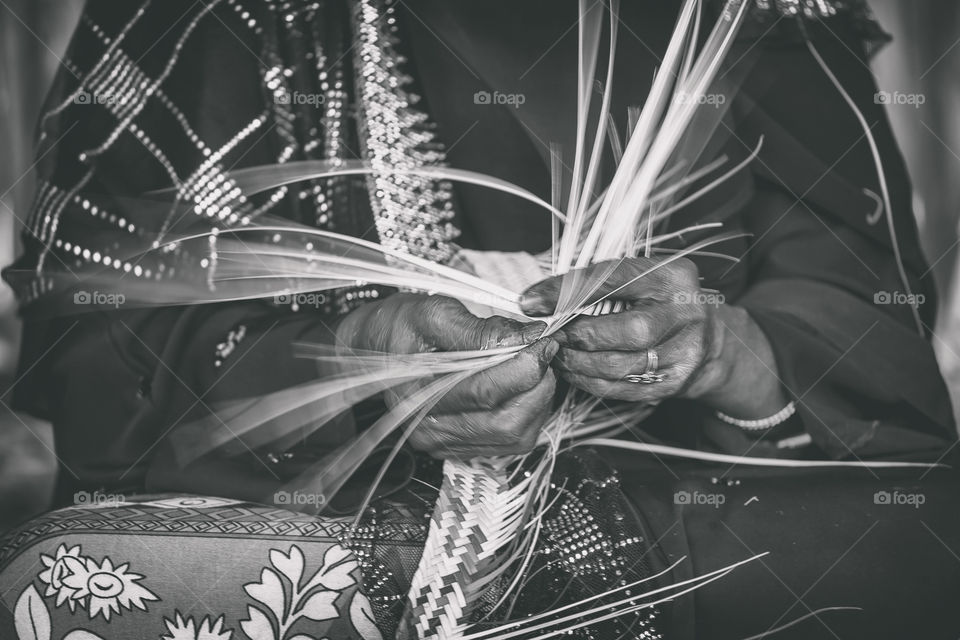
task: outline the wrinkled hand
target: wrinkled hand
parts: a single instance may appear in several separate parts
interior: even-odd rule
[[[444,396],[410,437],[411,445],[436,457],[468,459],[473,457],[526,453],[534,447],[541,428],[549,414],[557,379],[549,365],[559,348],[553,339],[537,340],[545,326],[540,322],[526,324],[500,317],[479,318],[469,313],[460,302],[446,297],[398,293],[378,302],[364,305],[345,317],[337,330],[338,341],[349,348],[391,353],[490,349],[513,346],[529,345],[508,361],[479,372],[459,384]],[[387,394],[388,403],[395,405],[399,398],[412,392],[417,385],[407,385]]]
[[[719,357],[719,330],[714,320],[715,307],[704,303],[714,301],[700,290],[697,267],[689,260],[678,259],[641,278],[636,278],[658,262],[647,258],[622,259],[619,264],[603,263],[583,269],[579,275],[586,281],[606,279],[591,300],[616,291],[610,299],[627,303],[626,311],[603,316],[582,316],[571,322],[555,335],[561,346],[554,365],[570,383],[597,396],[612,399],[650,402],[672,396],[695,397],[713,388],[725,372]],[[525,313],[532,316],[552,314],[555,308],[564,276],[556,276],[537,283],[525,292],[521,304]],[[646,368],[648,348],[655,350],[659,360],[656,371],[666,376],[662,382],[644,384],[627,381],[626,376],[642,374]]]

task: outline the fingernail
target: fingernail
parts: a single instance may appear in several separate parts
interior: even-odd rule
[[[542,365],[548,364],[553,358],[559,349],[559,346],[551,337],[539,339],[528,347],[529,353],[537,358]]]
[[[544,353],[544,357],[548,362],[552,360],[557,354],[560,348],[560,346],[556,340],[551,338],[547,338],[544,340],[550,341]]]
[[[539,321],[526,324],[521,331],[521,337],[524,344],[530,344],[539,339],[546,328],[546,324]]]
[[[549,313],[545,300],[538,294],[534,292],[526,292],[521,296],[520,303],[521,308],[526,314],[537,315],[544,315]]]

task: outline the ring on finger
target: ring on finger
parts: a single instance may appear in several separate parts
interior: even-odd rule
[[[666,376],[662,373],[658,373],[659,357],[655,349],[648,348],[646,352],[646,364],[643,372],[639,374],[629,374],[624,377],[625,382],[639,384],[653,384],[663,382]]]

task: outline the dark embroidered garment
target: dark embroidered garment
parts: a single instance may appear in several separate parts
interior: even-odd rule
[[[455,251],[450,241],[456,237],[450,184],[409,177],[374,174],[369,180],[341,178],[284,186],[248,200],[227,174],[239,166],[311,159],[340,160],[370,158],[375,167],[443,164],[444,153],[405,66],[392,8],[380,2],[250,2],[215,0],[201,7],[175,2],[146,2],[136,11],[116,12],[110,3],[91,3],[67,57],[75,77],[63,77],[50,95],[41,123],[40,156],[50,151],[58,160],[53,175],[44,175],[27,228],[28,257],[17,269],[33,269],[36,277],[16,281],[24,305],[51,286],[43,271],[107,267],[148,280],[213,278],[217,266],[216,243],[199,255],[180,249],[134,261],[127,256],[130,247],[171,233],[248,226],[268,213],[320,228],[380,241],[395,249],[447,263]],[[344,289],[324,309],[341,313],[370,297],[375,287]],[[203,56],[203,64],[239,70],[239,77],[222,81],[189,67],[194,56]],[[177,15],[186,26],[155,43],[141,33]],[[144,193],[173,186],[175,203],[165,213],[162,201],[144,202]],[[221,47],[209,34],[218,22],[238,39]],[[117,34],[100,22],[119,20],[124,13],[132,14]],[[193,83],[198,94],[195,104],[175,88]]]
[[[478,631],[501,626],[508,620],[519,620],[589,598],[654,575],[664,568],[660,552],[652,546],[653,540],[642,516],[629,505],[619,486],[618,474],[593,451],[580,450],[559,457],[549,498],[550,507],[544,515],[542,535],[529,564],[519,577],[510,572],[488,587],[472,619]],[[344,541],[357,554],[364,579],[364,586],[385,637],[393,637],[407,604],[406,595],[418,564],[436,494],[432,489],[409,489],[377,503],[364,517],[362,526]],[[592,640],[611,638],[635,638],[650,640],[663,638],[669,618],[661,616],[662,605],[569,632],[568,637]],[[581,610],[610,606],[630,595],[621,591],[593,601]],[[653,591],[667,580],[649,581],[633,592]],[[504,598],[506,589],[515,578],[521,586],[511,597]],[[520,637],[535,638],[541,634],[533,632]],[[637,604],[654,600],[637,598]]]
[[[250,225],[266,214],[375,241],[442,261],[452,258],[463,215],[448,184],[374,176],[369,179],[339,178],[284,187],[247,200],[228,177],[237,168],[301,160],[369,158],[378,163],[441,163],[460,139],[438,134],[431,120],[455,122],[462,103],[431,114],[405,50],[404,29],[425,29],[372,0],[144,0],[91,0],[41,119],[38,194],[25,236],[26,254],[8,274],[29,314],[51,283],[50,272],[108,268],[151,283],[185,279],[209,282],[219,259],[215,242],[197,254],[180,247],[133,262],[120,251],[134,238]],[[878,285],[894,290],[900,282],[890,274],[887,229],[869,222],[876,205],[862,190],[875,187],[870,158],[854,121],[828,129],[821,114],[850,115],[806,53],[789,48],[804,37],[821,37],[836,24],[846,38],[870,45],[883,40],[861,1],[757,1],[744,38],[761,37],[764,55],[748,88],[752,102],[731,109],[745,147],[766,135],[761,161],[736,183],[737,195],[719,204],[732,228],[766,240],[737,270],[702,268],[705,279],[751,312],[770,339],[787,385],[805,392],[804,423],[819,448],[834,457],[932,449],[953,433],[948,404],[928,342],[909,330],[904,309],[869,304]],[[293,341],[329,342],[338,316],[388,290],[360,286],[339,291],[316,308],[281,308],[262,302],[114,312],[30,323],[24,343],[25,371],[17,405],[53,420],[63,472],[58,480],[57,503],[66,504],[77,490],[142,491],[164,469],[163,438],[198,404],[256,396],[316,378],[315,368],[288,357]],[[513,615],[531,613],[602,590],[656,572],[659,560],[642,518],[630,509],[610,468],[586,453],[562,460],[540,547]],[[367,604],[343,590],[389,634],[398,620],[432,502],[431,492],[408,489],[379,501],[358,535],[346,540],[344,519],[300,516],[246,506],[228,507],[237,517],[158,518],[141,507],[124,505],[103,518],[107,527],[151,530],[177,526],[219,544],[235,530],[268,540],[290,536],[304,543],[322,529],[327,549],[349,543],[361,564]],[[484,138],[473,146],[495,162],[499,153],[550,179],[526,144],[537,135],[498,110],[499,122],[511,122],[517,139]],[[643,614],[579,632],[583,638],[652,637],[672,630]],[[694,406],[663,404],[669,434],[706,443],[710,425]],[[934,298],[909,216],[897,215],[906,267]],[[841,40],[826,55],[849,75],[865,73],[858,56]],[[291,566],[292,546],[269,549],[258,543],[257,568]],[[67,510],[37,522],[53,531],[63,519],[94,530],[96,513]],[[909,189],[899,163],[890,170],[895,210],[909,214]],[[804,202],[784,224],[770,228],[769,211],[786,194]],[[887,372],[916,371],[898,386],[894,417],[882,424],[875,416],[892,402]],[[263,459],[290,462],[288,452],[258,451],[244,460],[249,475],[265,475]],[[661,2],[624,7],[659,17],[645,26],[669,29],[671,18]],[[885,120],[876,130],[885,156],[896,156]],[[225,475],[222,491],[242,491],[245,484]],[[488,625],[504,612],[483,610],[476,623]],[[854,276],[867,262],[882,279]],[[150,196],[172,188],[178,205]],[[542,99],[544,120],[562,111]],[[476,237],[495,238],[505,231],[495,225]],[[823,319],[840,306],[849,310],[842,319]],[[841,235],[857,260],[834,246]],[[492,608],[502,585],[495,585],[485,606]],[[521,10],[517,3],[500,3],[501,13]],[[617,78],[617,85],[641,95],[641,89]],[[475,214],[470,223],[479,229],[488,218]],[[834,144],[844,153],[834,172]],[[487,211],[489,219],[506,220],[502,211]],[[741,238],[738,254],[754,249]],[[435,75],[433,88],[449,86]]]

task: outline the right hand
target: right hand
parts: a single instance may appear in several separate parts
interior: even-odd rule
[[[528,345],[508,361],[482,371],[461,382],[443,397],[410,436],[411,445],[437,458],[466,458],[526,453],[535,446],[540,430],[550,413],[557,380],[549,365],[559,346],[550,338],[538,339],[545,326],[542,322],[523,323],[500,317],[480,318],[473,315],[458,301],[446,297],[399,293],[377,302],[365,304],[346,316],[337,329],[338,343],[348,348],[390,353],[491,349],[501,347]],[[410,390],[396,387],[386,398],[391,405]]]

